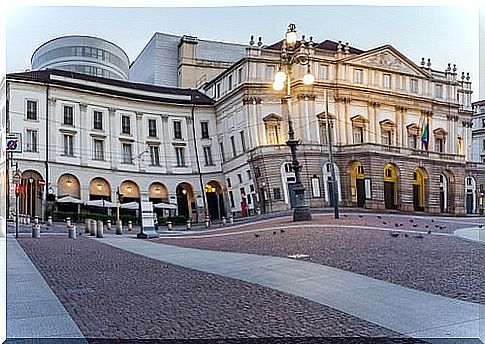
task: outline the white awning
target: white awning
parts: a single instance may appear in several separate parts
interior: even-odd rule
[[[162,203],[158,203],[153,205],[154,208],[161,209],[175,210],[177,209],[177,205],[176,204]]]
[[[139,203],[137,202],[131,202],[127,203],[124,203],[120,205],[121,210],[122,209],[126,209],[137,210],[139,209]]]
[[[57,202],[60,203],[67,203],[78,204],[82,204],[83,202],[79,199],[69,196],[65,196],[63,197],[58,199]]]
[[[116,206],[116,204],[105,200],[95,200],[93,201],[87,201],[85,204],[85,205],[90,206],[100,207],[107,208],[115,208]]]

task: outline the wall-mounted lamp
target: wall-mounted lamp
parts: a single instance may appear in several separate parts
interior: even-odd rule
[[[99,191],[103,190],[101,189],[103,188],[101,183],[97,183],[97,185],[96,186]]]
[[[132,187],[130,186],[129,185],[126,189],[128,193],[131,193],[132,191]]]

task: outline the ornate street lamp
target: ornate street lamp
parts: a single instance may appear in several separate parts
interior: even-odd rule
[[[306,73],[302,81],[307,85],[313,84],[314,80],[314,76],[310,73],[309,58],[308,52],[295,51],[297,40],[296,24],[290,24],[287,30],[282,46],[280,60],[280,67],[278,71],[275,75],[273,87],[276,91],[280,91],[284,89],[286,82],[286,89],[285,100],[288,112],[288,140],[286,143],[290,148],[292,159],[292,168],[295,174],[295,185],[293,189],[295,193],[295,199],[296,203],[294,208],[293,221],[300,221],[311,220],[311,213],[309,207],[306,202],[305,195],[305,189],[301,181],[301,166],[297,158],[297,147],[300,142],[295,136],[292,121],[291,90],[292,67],[296,64],[307,66]],[[302,38],[302,43],[305,41]]]

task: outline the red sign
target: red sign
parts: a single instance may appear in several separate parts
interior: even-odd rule
[[[46,183],[45,180],[38,180],[39,187],[40,186],[45,186]]]

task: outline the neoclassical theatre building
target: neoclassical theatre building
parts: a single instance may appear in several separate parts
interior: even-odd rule
[[[118,188],[124,196],[123,203],[147,198],[156,203],[176,203],[178,213],[200,222],[207,212],[215,219],[230,215],[239,216],[290,209],[294,201],[292,186],[295,180],[287,144],[288,121],[283,92],[272,89],[273,78],[280,65],[282,42],[267,45],[251,41],[247,46],[199,40],[195,37],[167,35],[156,33],[131,66],[129,80],[105,78],[103,70],[111,63],[119,64],[127,59],[103,40],[98,47],[92,39],[66,43],[62,50],[58,41],[42,61],[51,68],[7,75],[2,84],[2,108],[7,115],[9,132],[23,134],[24,152],[13,155],[11,162],[19,163],[24,187],[20,200],[22,213],[40,216],[45,209],[47,192],[54,194],[57,201],[68,195],[83,202],[99,199],[115,201]],[[331,40],[317,42],[297,42],[296,49],[308,55],[308,66],[294,66],[291,83],[292,119],[295,135],[299,139],[298,158],[302,166],[302,180],[310,208],[329,207],[333,202],[327,130],[329,124],[333,146],[339,205],[375,209],[395,209],[412,212],[464,214],[480,212],[483,208],[485,165],[471,162],[471,79],[451,64],[440,70],[432,68],[431,59],[424,59],[417,64],[389,45],[365,51]],[[76,65],[76,72],[63,70],[63,65],[45,62],[57,52],[83,60]],[[313,85],[305,85],[301,79],[308,70],[316,77]],[[14,201],[10,187],[10,204]]]

